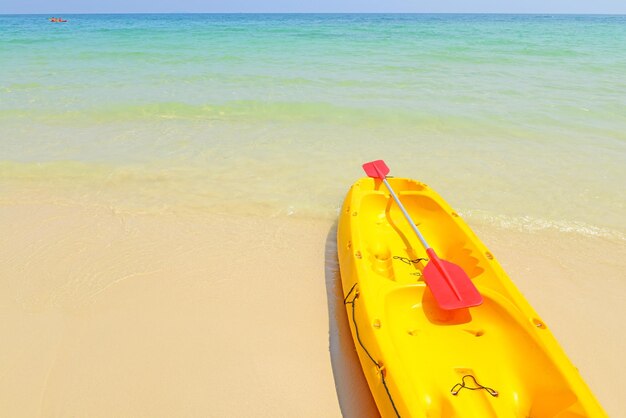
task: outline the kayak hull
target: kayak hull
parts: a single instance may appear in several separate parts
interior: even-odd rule
[[[439,195],[422,183],[407,179],[388,179],[413,220],[441,258],[458,265],[465,271],[483,297],[483,303],[476,307],[452,310],[441,309],[423,280],[422,273],[428,261],[426,253],[408,223],[380,180],[365,178],[352,185],[343,205],[338,226],[338,255],[348,318],[363,371],[382,417],[602,417],[606,415],[543,321],[515,287],[489,251],[462,220]]]

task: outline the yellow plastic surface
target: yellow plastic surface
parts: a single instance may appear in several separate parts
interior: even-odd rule
[[[542,418],[607,417],[605,413],[544,323],[513,284],[492,255],[463,221],[442,198],[424,184],[409,179],[389,178],[389,182],[422,233],[440,257],[462,267],[483,295],[484,304],[473,308],[450,311],[440,310],[420,276],[426,262],[416,260],[427,256],[424,249],[381,181],[366,177],[352,186],[343,205],[338,228],[338,254],[348,317],[363,371],[382,417],[524,417]],[[493,389],[491,393],[477,384]],[[466,387],[458,389],[464,381]]]

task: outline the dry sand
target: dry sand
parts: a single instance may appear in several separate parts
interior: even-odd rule
[[[106,206],[33,197],[14,199],[6,195],[0,205],[0,412],[9,417],[113,417],[209,416],[364,417],[377,415],[359,368],[339,290],[333,221],[166,213],[162,214],[123,213]],[[610,415],[619,416],[626,408],[626,400],[621,393],[622,378],[626,375],[624,320],[626,316],[626,252],[622,243],[563,234],[512,232],[475,225],[476,230],[552,330]]]

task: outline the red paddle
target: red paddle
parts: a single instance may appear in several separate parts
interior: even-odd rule
[[[483,299],[471,280],[460,266],[445,260],[440,259],[429,245],[389,184],[386,177],[390,170],[382,159],[364,164],[363,168],[368,176],[382,180],[414,231],[420,240],[428,255],[430,260],[423,270],[425,280],[440,308],[450,310],[477,306],[482,303]]]

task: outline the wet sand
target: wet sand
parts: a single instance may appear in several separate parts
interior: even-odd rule
[[[364,417],[377,415],[359,368],[342,301],[335,250],[335,223],[328,220],[216,215],[124,212],[84,201],[5,195],[0,203],[0,334],[5,342],[0,347],[0,408],[4,415],[15,417],[54,416],[235,416]],[[626,316],[626,250],[620,242],[563,233],[502,231],[486,225],[472,225],[551,329],[611,417],[626,409],[626,399],[619,393],[626,366],[622,354],[626,349],[623,321]]]

